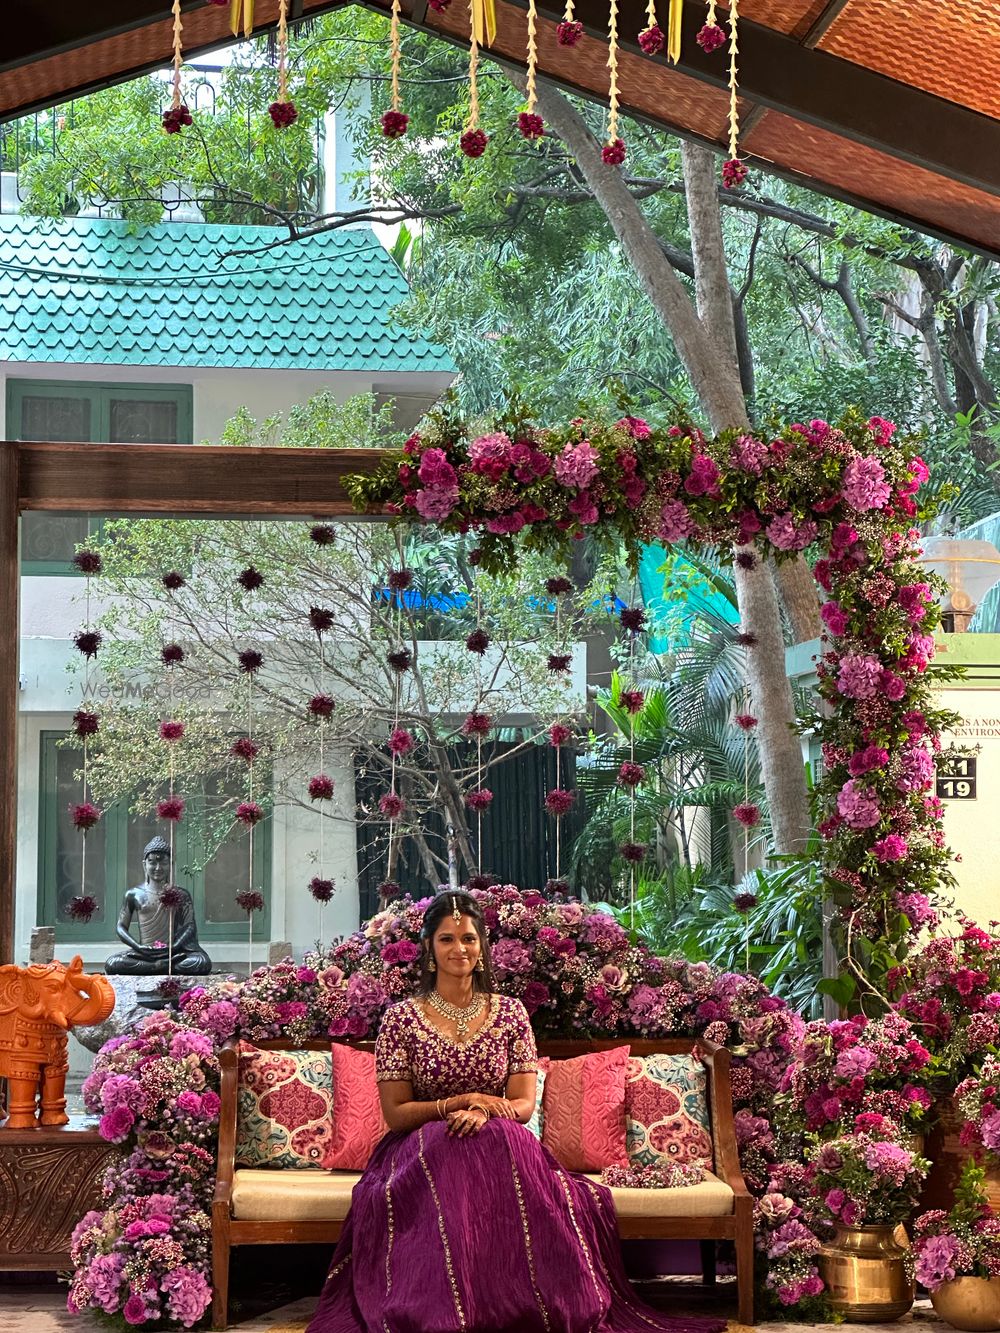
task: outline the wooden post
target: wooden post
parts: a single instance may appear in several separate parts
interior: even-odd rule
[[[17,778],[19,733],[18,718],[20,618],[19,517],[18,501],[19,479],[19,451],[16,442],[0,442],[0,616],[3,622],[0,637],[0,963],[14,962],[14,918],[16,874],[18,785]]]

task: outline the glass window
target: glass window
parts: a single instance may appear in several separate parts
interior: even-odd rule
[[[167,836],[166,826],[151,813],[131,813],[124,801],[110,808],[85,838],[72,826],[71,807],[80,800],[80,750],[59,746],[66,732],[42,732],[40,764],[39,879],[39,922],[57,927],[59,939],[68,942],[106,940],[110,948],[115,939],[115,923],[125,891],[142,880],[142,849],[156,833]],[[215,780],[204,793],[186,794],[187,817],[174,831],[174,879],[193,895],[200,939],[242,939],[247,919],[235,901],[236,892],[247,886],[249,846],[247,831],[239,826],[228,831],[210,859],[197,833],[200,804],[210,816],[242,791],[223,778]],[[263,892],[266,909],[254,919],[254,932],[267,939],[270,929],[269,912],[271,821],[268,817],[254,829],[253,886]],[[71,900],[84,889],[97,900],[98,909],[89,923],[72,921],[66,913]]]
[[[7,432],[10,439],[55,442],[74,441],[120,443],[192,443],[192,386],[127,386],[9,379],[7,387]],[[30,512],[23,516],[21,533],[22,567],[26,574],[73,574],[72,558],[78,545],[99,528],[99,519],[91,515]]]

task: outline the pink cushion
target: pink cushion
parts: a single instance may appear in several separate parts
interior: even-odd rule
[[[240,1042],[238,1050],[239,1070],[237,1126],[235,1152],[237,1165],[254,1168],[314,1168],[323,1166],[331,1133],[331,1058],[326,1051],[260,1049],[248,1042]]]
[[[388,1131],[381,1110],[375,1074],[375,1057],[372,1053],[334,1042],[332,1049],[333,1121],[331,1136],[322,1165],[331,1170],[363,1171],[375,1146]]]
[[[539,1062],[547,1067],[543,1096],[543,1143],[568,1170],[600,1172],[606,1166],[624,1166],[628,1164],[625,1118],[625,1084],[630,1048],[623,1046],[570,1059]]]

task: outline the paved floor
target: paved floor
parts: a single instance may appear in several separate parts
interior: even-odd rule
[[[70,1316],[65,1310],[65,1290],[51,1287],[22,1287],[0,1284],[0,1333],[99,1333],[103,1326],[88,1316]],[[303,1333],[315,1305],[315,1298],[309,1297],[230,1327],[240,1333]],[[912,1312],[894,1325],[851,1324],[852,1333],[883,1333],[894,1328],[900,1333],[941,1333],[949,1328],[936,1318],[928,1302],[919,1301]],[[805,1333],[809,1325],[776,1322],[766,1325],[767,1333]],[[743,1326],[730,1321],[728,1333],[744,1333]]]

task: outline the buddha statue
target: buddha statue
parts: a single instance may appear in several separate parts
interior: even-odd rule
[[[108,957],[105,966],[106,973],[130,975],[203,975],[211,972],[211,959],[199,945],[193,902],[188,891],[171,884],[171,856],[169,844],[161,836],[155,836],[146,846],[143,853],[144,883],[127,890],[116,926],[117,937],[127,946],[127,951]],[[173,906],[163,905],[160,895],[169,884]],[[132,932],[135,920],[138,940]]]

